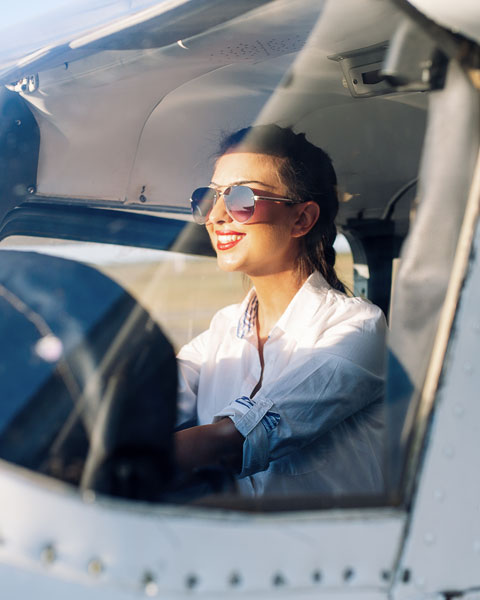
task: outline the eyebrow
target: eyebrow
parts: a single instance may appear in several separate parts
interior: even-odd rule
[[[222,186],[218,184],[213,181],[210,182],[210,184],[216,187],[227,187],[246,184],[259,184],[266,187],[271,188],[275,187],[264,182],[256,180],[239,180],[237,181],[231,182],[226,185],[227,186]]]

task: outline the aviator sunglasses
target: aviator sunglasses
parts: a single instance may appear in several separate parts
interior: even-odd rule
[[[195,189],[190,199],[193,218],[196,223],[201,225],[205,224],[212,209],[221,196],[223,196],[226,210],[230,217],[235,221],[239,223],[246,223],[253,217],[257,201],[262,200],[278,202],[285,202],[291,204],[303,203],[303,201],[279,197],[273,195],[267,196],[261,195],[257,195],[255,190],[243,185],[233,185],[222,191],[209,187],[203,187]]]

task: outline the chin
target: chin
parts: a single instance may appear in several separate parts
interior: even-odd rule
[[[237,263],[233,262],[226,262],[222,260],[217,258],[217,264],[219,268],[223,271],[228,272],[243,271]]]

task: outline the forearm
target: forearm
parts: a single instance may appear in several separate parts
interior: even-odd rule
[[[175,434],[175,447],[177,464],[182,469],[188,471],[201,467],[216,465],[228,465],[235,469],[239,469],[241,465],[244,438],[237,430],[231,419],[226,418],[212,424],[194,427],[180,431]]]

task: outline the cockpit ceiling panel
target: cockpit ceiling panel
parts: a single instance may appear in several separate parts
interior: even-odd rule
[[[214,155],[221,135],[253,123],[275,122],[307,133],[308,138],[331,153],[347,203],[341,206],[341,217],[380,214],[389,198],[417,174],[427,98],[419,93],[356,99],[346,89],[339,63],[329,59],[333,55],[384,43],[391,37],[400,17],[391,3],[374,0],[338,0],[324,4],[315,0],[277,0],[230,22],[163,49],[102,51],[39,73],[39,89],[23,95],[32,105],[42,133],[37,186],[38,195],[74,198],[91,205],[98,201],[135,208],[171,206],[187,210],[191,189],[209,182]]]
[[[480,2],[475,0],[436,0],[408,0],[412,5],[425,15],[440,25],[456,33],[459,33],[479,43],[480,43]]]
[[[313,0],[303,0],[294,6],[286,0],[279,0],[212,31],[165,49],[157,49],[97,52],[71,64],[67,63],[40,73],[38,90],[23,95],[33,106],[40,126],[42,142],[38,171],[37,192],[47,196],[82,197],[89,201],[94,198],[119,203],[124,201],[138,143],[149,116],[156,106],[178,90],[180,95],[183,86],[212,71],[223,68],[234,68],[235,63],[252,65],[286,56],[287,63],[280,69],[265,63],[261,70],[239,78],[231,91],[230,118],[227,128],[231,128],[242,113],[252,120],[283,77],[295,52],[303,46],[319,14],[319,4]],[[178,112],[174,117],[190,128],[182,133],[189,143],[195,129],[195,113]],[[212,87],[196,99],[198,106],[228,91]],[[295,34],[290,29],[294,18],[296,23]],[[245,98],[255,98],[254,108]],[[232,110],[238,101],[243,105]]]

